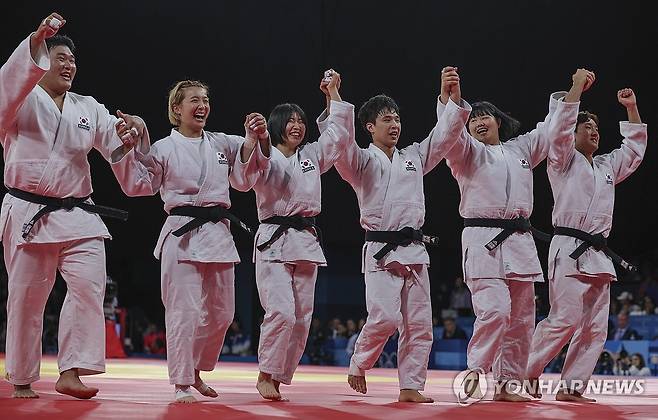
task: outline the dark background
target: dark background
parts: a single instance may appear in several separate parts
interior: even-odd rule
[[[80,2],[24,1],[5,4],[0,32],[2,61],[54,9],[68,20],[62,31],[76,41],[78,70],[72,91],[96,97],[112,112],[118,109],[144,117],[153,142],[169,133],[166,99],[169,87],[180,78],[196,78],[211,86],[212,111],[207,127],[211,131],[242,134],[244,114],[257,111],[267,115],[276,103],[291,101],[303,106],[311,122],[324,109],[324,99],[318,87],[323,70],[331,66],[342,73],[342,98],[358,106],[371,96],[383,92],[395,98],[401,107],[403,129],[400,146],[423,139],[435,123],[435,99],[439,89],[440,69],[446,65],[460,66],[463,96],[470,101],[489,99],[521,121],[526,132],[545,116],[550,92],[569,89],[574,69],[583,66],[596,72],[597,82],[583,97],[583,107],[598,113],[601,120],[601,152],[608,152],[619,145],[618,121],[626,118],[625,109],[616,102],[616,90],[628,86],[635,89],[643,121],[649,124],[650,139],[656,123],[656,55],[658,44],[655,15],[648,13],[644,2],[513,1],[461,2],[427,1],[399,1],[280,0],[265,1],[150,1]],[[90,155],[96,202],[130,210],[129,222],[106,221],[115,239],[107,243],[108,272],[119,284],[119,305],[143,310],[152,320],[161,321],[159,262],[151,255],[164,217],[160,198],[126,198],[122,193],[108,166],[96,151]],[[319,273],[315,314],[321,317],[359,317],[365,313],[359,253],[363,238],[355,194],[333,169],[323,177],[323,211],[320,217],[330,266]],[[655,174],[658,162],[658,148],[651,145],[639,170],[618,188],[611,245],[622,255],[638,257],[652,248],[658,231]],[[435,294],[440,282],[451,282],[460,272],[460,243],[459,190],[444,163],[425,177],[426,231],[441,236],[441,247],[430,250],[432,287]],[[233,231],[243,263],[237,266],[237,313],[246,325],[255,325],[260,309],[255,290],[250,240],[240,232]],[[544,163],[535,170],[535,209],[532,222],[538,227],[549,230],[552,200]],[[257,225],[254,194],[232,192],[233,210],[251,225]],[[357,139],[365,146],[369,141],[360,129]],[[539,244],[540,256],[545,263],[547,247]],[[314,139],[318,129],[310,123],[308,133]]]

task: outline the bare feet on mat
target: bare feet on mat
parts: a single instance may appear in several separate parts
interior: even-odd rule
[[[13,398],[27,398],[25,399],[39,398],[39,395],[32,389],[30,384],[25,385],[14,385]]]
[[[193,403],[197,402],[196,398],[193,396],[189,385],[175,385],[175,402],[177,403],[186,404]]]
[[[562,389],[556,393],[556,401],[571,402],[589,403],[596,402],[596,400],[592,398],[584,397],[580,392],[576,391],[569,391]]]
[[[398,401],[401,402],[425,403],[433,403],[434,401],[433,399],[423,396],[419,391],[410,389],[401,389],[399,395]]]
[[[503,383],[499,384],[498,388],[495,393],[493,399],[494,401],[515,402],[527,402],[531,401],[531,399],[514,392],[510,392],[507,388],[507,384]]]
[[[77,369],[71,369],[61,373],[59,378],[56,383],[55,389],[58,393],[72,396],[81,399],[89,399],[95,396],[99,392],[98,388],[88,387],[81,382],[79,378]]]
[[[195,382],[192,386],[202,395],[207,397],[216,398],[218,397],[218,393],[211,387],[210,387],[200,378],[199,371],[195,369]]]
[[[528,380],[528,385],[526,390],[525,390],[530,396],[534,398],[541,399],[542,395],[539,388],[539,379],[537,378],[532,378]]]
[[[349,375],[348,376],[348,382],[351,388],[357,392],[364,394],[368,393],[367,392],[367,388],[365,376]]]
[[[281,401],[282,399],[281,395],[278,391],[272,379],[272,375],[267,373],[259,372],[259,374],[256,387],[261,396],[265,399],[276,401]]]

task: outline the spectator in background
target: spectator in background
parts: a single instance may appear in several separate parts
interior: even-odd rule
[[[327,338],[332,339],[342,336],[344,336],[346,331],[346,327],[342,323],[342,322],[338,317],[331,319],[328,323],[328,331]]]
[[[326,334],[322,327],[321,321],[317,318],[313,318],[311,324],[305,352],[308,357],[311,364],[316,365],[323,364],[326,358],[323,348],[326,338]]]
[[[625,349],[622,349],[620,352],[618,357],[615,362],[613,369],[614,374],[617,375],[626,376],[630,374],[629,369],[631,366],[631,359]]]
[[[614,336],[615,326],[615,325],[609,317],[608,319],[607,340],[612,340],[613,336]]]
[[[466,286],[461,276],[457,276],[455,280],[453,289],[450,296],[450,308],[456,310],[460,316],[473,316],[471,297],[470,291]]]
[[[353,354],[356,341],[365,323],[365,319],[360,319],[355,333],[349,337],[346,348],[346,353],[350,359]],[[348,331],[349,329],[349,321],[351,321],[352,320],[348,320]]]
[[[350,338],[358,332],[356,322],[352,319],[348,319],[346,322],[346,337]]]
[[[653,300],[650,296],[646,295],[642,301],[642,308],[636,311],[630,313],[631,316],[652,315],[658,314],[656,310],[656,306]]]
[[[617,324],[616,328],[612,332],[612,337],[608,337],[608,339],[617,340],[638,340],[642,338],[637,332],[629,326],[629,316],[627,312],[621,312],[617,317]]]
[[[461,329],[456,323],[455,318],[445,318],[443,321],[443,332],[442,339],[467,339],[467,336],[464,330]]]
[[[166,345],[165,332],[160,329],[153,323],[149,323],[149,324],[144,334],[143,343],[144,347],[144,351],[149,354],[158,355],[166,355]]]
[[[614,367],[615,363],[614,358],[608,350],[604,350],[601,355],[596,365],[594,372],[595,374],[606,375],[614,375]]]
[[[639,353],[634,353],[631,358],[631,365],[628,371],[631,376],[650,376],[651,372],[649,368],[645,365],[644,357]]]
[[[640,310],[639,306],[633,303],[633,296],[629,291],[624,291],[616,298],[620,303],[621,307],[618,313],[624,312],[629,313]]]
[[[106,277],[106,283],[104,300],[103,305],[103,310],[106,323],[110,321],[117,338],[121,336],[120,324],[117,322],[118,296],[118,285],[108,274]],[[107,342],[107,336],[106,338],[106,344]]]

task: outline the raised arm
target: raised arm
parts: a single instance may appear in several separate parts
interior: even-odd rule
[[[451,111],[451,116],[441,117],[445,109],[445,105],[451,102],[451,105],[463,105],[460,86],[459,76],[457,72],[457,67],[445,67],[441,72],[441,93],[437,102],[437,123],[428,135],[428,137],[418,144],[419,151],[423,165],[423,173],[426,174],[433,169],[460,140],[464,126],[464,122],[463,118],[453,117],[453,113],[460,113],[456,109]]]
[[[350,133],[353,129],[354,108],[352,104],[342,101],[339,91],[341,80],[341,76],[337,71],[330,69],[325,72],[320,84],[320,89],[325,94],[327,105],[326,111],[319,117],[324,119],[323,126],[317,143],[308,145],[314,148],[320,168],[320,172],[324,173],[332,167],[340,155],[340,151],[344,148],[346,144],[350,139]]]
[[[444,124],[444,127],[450,127],[451,136],[446,139],[447,145],[444,149],[446,152],[445,157],[454,175],[462,172],[463,168],[469,164],[472,154],[473,148],[481,144],[469,134],[466,128],[470,116],[471,106],[461,98],[461,85],[457,67],[448,66],[442,69],[441,84],[441,93],[437,102],[437,117],[439,124]]]
[[[579,69],[572,75],[572,87],[561,99],[562,104],[557,104],[555,114],[549,122],[549,133],[548,169],[557,172],[562,172],[567,169],[576,152],[574,140],[581,94],[589,89],[595,80],[595,74],[585,69]],[[560,94],[552,94],[551,103],[555,100],[560,100]]]
[[[25,101],[27,97],[50,67],[50,60],[45,40],[55,35],[59,29],[66,22],[58,13],[53,13],[40,23],[36,31],[23,41],[12,54],[0,70],[0,131],[5,131],[15,123],[18,111]],[[4,136],[0,135],[0,141],[4,141]]]
[[[626,88],[618,91],[617,96],[619,103],[623,105],[627,111],[628,121],[624,121],[620,122],[620,132],[624,138],[621,147],[613,151],[608,155],[614,172],[615,180],[615,184],[620,183],[636,170],[642,161],[647,145],[647,125],[642,123],[638,110],[636,97],[632,89]]]
[[[239,191],[248,191],[257,183],[260,178],[268,173],[270,168],[270,141],[266,119],[260,113],[251,113],[246,116],[244,125],[245,129],[245,137],[233,136],[229,138],[236,140],[231,145],[232,156],[229,157],[232,167],[232,171],[229,177],[229,181],[232,187]]]
[[[325,78],[321,81],[320,88],[325,94],[327,107],[316,120],[320,133],[321,139],[326,133],[330,138],[338,140],[338,153],[335,159],[334,164],[340,176],[347,182],[354,186],[359,184],[361,172],[369,160],[368,152],[360,148],[356,142],[355,134],[354,111],[353,105],[345,102],[339,102],[341,98],[338,93],[341,81],[340,75],[334,80],[336,91],[334,98],[339,100],[333,100],[328,88],[330,80],[329,76],[333,76],[333,70],[328,70],[325,74]],[[340,135],[343,128],[347,131],[346,135]],[[333,106],[334,111],[329,113]]]

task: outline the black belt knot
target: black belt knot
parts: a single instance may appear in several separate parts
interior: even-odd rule
[[[566,236],[575,238],[583,241],[569,256],[576,261],[587,249],[591,247],[598,251],[602,252],[609,257],[610,257],[613,262],[619,265],[623,268],[631,272],[636,272],[638,271],[637,267],[630,264],[608,247],[607,243],[607,239],[602,233],[592,234],[578,229],[558,226],[554,228],[554,235]]]
[[[86,198],[82,199],[77,199],[73,197],[70,197],[62,199],[62,205],[61,207],[67,210],[72,210],[75,206],[81,202],[82,202],[87,199]]]
[[[8,193],[13,196],[25,201],[42,205],[44,206],[26,223],[22,226],[22,236],[25,240],[36,222],[45,215],[54,211],[62,209],[69,211],[76,207],[78,207],[88,212],[97,214],[101,216],[119,219],[124,221],[128,219],[128,212],[118,209],[85,202],[90,196],[80,197],[73,197],[61,198],[44,196],[13,188],[9,188]]]
[[[546,242],[550,242],[551,236],[533,227],[528,219],[524,217],[520,217],[512,219],[466,218],[464,221],[464,227],[484,227],[499,228],[504,229],[489,242],[485,246],[490,252],[497,247],[510,236],[516,232],[531,232],[534,238]]]
[[[226,219],[237,225],[246,232],[253,235],[253,231],[243,222],[236,216],[231,213],[225,208],[219,205],[209,207],[193,206],[180,206],[170,209],[169,216],[183,216],[192,217],[193,219],[171,233],[175,236],[179,237],[190,231],[195,229],[209,222],[216,223],[224,219]]]
[[[263,220],[262,223],[279,225],[270,238],[265,242],[255,247],[261,252],[281,237],[285,231],[291,228],[300,231],[313,228],[317,235],[321,248],[323,248],[321,231],[317,226],[315,217],[304,217],[300,215],[295,215],[291,216],[273,216]]]
[[[424,235],[422,230],[417,230],[408,226],[396,231],[366,231],[365,237],[365,241],[380,242],[387,244],[372,256],[378,261],[382,259],[385,255],[394,250],[399,246],[407,246],[415,241],[424,243],[430,245],[438,245],[438,237],[434,236]]]

